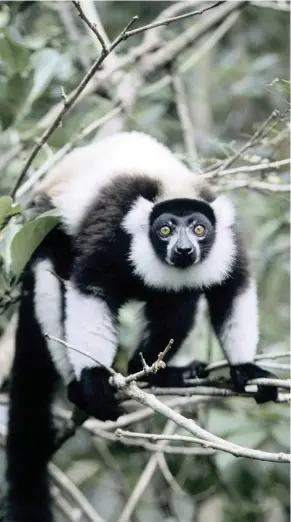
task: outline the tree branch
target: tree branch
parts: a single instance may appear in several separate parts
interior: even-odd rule
[[[290,462],[291,458],[290,454],[280,453],[273,453],[249,449],[226,441],[216,436],[200,427],[191,419],[186,418],[159,401],[154,395],[146,393],[138,388],[135,383],[131,383],[124,390],[128,396],[146,406],[150,407],[155,411],[173,421],[182,428],[185,429],[196,437],[201,438],[206,441],[205,447],[209,447],[229,453],[237,457],[245,457],[253,459],[275,462]]]
[[[11,196],[14,197],[18,188],[22,182],[27,172],[35,157],[54,131],[61,125],[62,121],[65,116],[73,106],[79,96],[100,67],[108,55],[123,41],[135,35],[146,31],[152,28],[172,23],[179,20],[202,14],[207,11],[225,2],[220,0],[213,5],[199,11],[195,11],[149,24],[136,29],[137,30],[129,30],[133,23],[137,20],[137,16],[133,17],[127,25],[108,48],[99,32],[94,26],[96,35],[102,46],[102,51],[100,56],[92,65],[88,72],[73,92],[66,97],[62,107],[50,125],[38,140],[35,146],[32,150],[27,159],[11,192]],[[87,23],[88,20],[81,7],[78,1],[75,4],[83,20]],[[93,30],[93,26],[90,21],[89,27]]]
[[[217,173],[217,171],[211,171],[200,175],[206,179],[210,179],[214,177],[220,176],[226,176],[236,174],[246,174],[272,170],[277,170],[283,167],[290,165],[291,161],[288,157],[288,159],[281,160],[267,163],[262,163],[254,165],[247,165],[231,169],[224,169]]]

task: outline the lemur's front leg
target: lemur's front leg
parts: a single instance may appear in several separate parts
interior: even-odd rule
[[[76,378],[68,384],[68,398],[87,414],[101,420],[115,420],[123,413],[115,396],[116,390],[109,383],[110,373],[95,361],[99,361],[107,367],[111,367],[115,356],[117,345],[117,340],[114,316],[102,298],[82,293],[72,282],[68,282],[66,288],[66,311],[65,330],[67,342],[84,353],[69,349],[68,354],[74,369]]]
[[[244,392],[248,381],[256,378],[267,377],[277,378],[274,374],[263,369],[253,362],[255,356],[259,336],[258,313],[257,297],[255,285],[244,267],[236,266],[228,278],[219,285],[216,285],[206,293],[210,311],[211,321],[224,353],[230,363],[230,373],[234,388],[239,392]],[[277,388],[272,386],[259,386],[254,399],[259,403],[276,400],[278,395]]]
[[[151,386],[166,387],[177,387],[188,386],[185,382],[185,378],[204,375],[203,371],[207,365],[207,362],[195,361],[189,365],[181,367],[171,366],[170,360],[177,353],[188,336],[194,324],[197,306],[198,295],[186,292],[182,294],[172,295],[165,293],[153,296],[153,299],[148,301],[145,307],[145,327],[141,342],[129,362],[128,369],[128,373],[134,373],[140,371],[142,368],[140,353],[142,353],[147,364],[151,365],[157,360],[158,354],[164,350],[172,338],[174,342],[169,351],[165,356],[164,361],[168,364],[165,368],[158,371],[157,373],[148,375],[147,381]]]

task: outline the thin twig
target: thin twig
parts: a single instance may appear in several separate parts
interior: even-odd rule
[[[180,486],[170,470],[164,454],[164,453],[160,452],[156,454],[158,455],[157,456],[159,468],[167,484],[175,491],[180,495],[184,497],[188,495]]]
[[[206,448],[196,447],[190,448],[183,446],[163,445],[165,446],[161,447],[157,444],[155,444],[148,442],[137,441],[133,439],[122,439],[121,435],[120,440],[124,445],[140,447],[146,450],[146,451],[171,454],[186,455],[211,455],[215,454],[215,450],[210,448]],[[103,432],[105,439],[107,436],[106,432]],[[116,436],[113,440],[117,440]],[[102,436],[102,433],[99,435]]]
[[[86,127],[75,137],[71,141],[67,143],[51,157],[24,182],[19,188],[16,193],[16,198],[20,198],[24,194],[40,179],[54,166],[62,159],[80,142],[89,136],[92,132],[96,131],[99,127],[103,125],[122,112],[123,108],[121,106],[117,106],[103,116],[97,119],[91,123]]]
[[[51,489],[51,493],[54,503],[56,507],[63,516],[70,522],[81,522],[83,516],[82,511],[78,508],[74,508],[71,503],[68,502],[66,498],[62,495],[61,489],[54,485]]]
[[[281,358],[289,357],[291,356],[291,352],[288,351],[286,352],[265,353],[256,355],[254,359],[255,361],[262,360],[273,360]],[[229,367],[229,363],[226,359],[221,361],[217,361],[212,363],[207,366],[206,370],[211,372],[222,368],[226,368]]]
[[[201,176],[206,179],[212,178],[217,176],[221,177],[222,176],[226,176],[236,174],[241,174],[257,172],[259,173],[262,171],[276,170],[291,164],[290,163],[291,161],[288,157],[288,159],[281,160],[267,163],[262,163],[254,165],[247,165],[231,169],[221,170],[218,175],[216,170],[208,172],[204,174],[202,172]]]
[[[193,168],[195,163],[197,160],[197,152],[196,148],[193,122],[192,124],[189,108],[187,105],[186,93],[181,78],[176,74],[174,74],[172,80],[173,87],[175,94],[177,111],[178,113],[184,140],[186,152],[190,167]]]
[[[84,495],[69,478],[65,473],[58,468],[52,461],[49,465],[50,474],[58,486],[68,494],[78,506],[86,517],[90,522],[105,522],[103,518],[99,515]]]
[[[155,472],[158,465],[158,454],[153,454],[150,458],[135,487],[132,492],[117,521],[118,522],[128,522],[140,499],[144,491],[148,485],[152,477]],[[172,434],[176,427],[175,423],[168,420],[164,430],[164,435]],[[159,444],[163,447],[163,440]]]
[[[156,72],[161,70],[166,64],[173,63],[176,58],[187,48],[192,44],[197,41],[211,29],[226,18],[230,13],[241,9],[248,5],[248,2],[243,0],[239,1],[233,2],[226,2],[218,7],[214,10],[198,24],[193,24],[182,32],[175,38],[167,42],[163,45],[154,53],[145,55],[142,60],[142,72],[145,79]]]
[[[112,375],[112,376],[116,376],[118,374],[113,369],[107,366],[102,363],[97,359],[90,354],[85,351],[78,348],[65,341],[58,338],[47,333],[45,333],[45,337],[62,345],[69,349],[77,352],[87,357],[92,360],[97,364],[108,371],[108,373]]]
[[[201,15],[207,11],[214,8],[219,6],[221,4],[225,3],[225,0],[219,1],[214,4],[203,9],[199,10],[192,11],[184,14],[172,17],[166,18],[166,19],[154,22],[141,27],[134,30],[128,31],[126,33],[126,38],[157,27],[168,25],[173,22],[183,20],[194,16]]]
[[[247,188],[260,191],[275,193],[287,193],[291,191],[291,184],[277,184],[260,181],[246,179],[248,180],[233,180],[228,183],[223,183],[221,187],[225,190],[235,190],[243,188]]]
[[[262,124],[247,142],[239,149],[235,155],[229,158],[218,168],[216,172],[213,172],[213,178],[219,175],[221,171],[225,170],[239,158],[246,150],[254,145],[260,137],[261,137],[268,131],[268,127],[271,122],[278,119],[280,117],[280,113],[278,110],[274,110]]]
[[[42,147],[54,131],[61,123],[63,118],[72,107],[79,96],[106,58],[111,51],[124,39],[124,35],[128,29],[135,21],[136,17],[133,18],[122,31],[118,37],[113,42],[107,52],[102,52],[99,58],[97,58],[85,76],[81,81],[77,87],[71,94],[67,96],[67,101],[60,110],[58,114],[52,123],[44,132],[31,152],[23,167],[17,180],[11,192],[11,196],[14,197],[16,192],[32,162]]]
[[[73,3],[78,11],[80,17],[88,26],[95,35],[97,38],[102,48],[102,52],[105,54],[109,54],[109,49],[106,44],[102,36],[97,27],[96,24],[92,23],[91,22],[86,15],[81,7],[80,2],[77,0],[72,0]]]
[[[164,350],[158,354],[157,360],[150,366],[147,365],[144,359],[141,354],[142,360],[143,368],[144,369],[140,371],[127,377],[122,376],[122,386],[123,386],[137,380],[139,380],[151,373],[155,373],[166,366],[163,360],[166,355],[171,348],[174,341],[173,339],[170,339],[168,344]],[[114,375],[116,376],[111,379],[111,383],[119,387],[118,382],[118,376]]]

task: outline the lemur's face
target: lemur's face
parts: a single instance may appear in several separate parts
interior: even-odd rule
[[[157,216],[151,224],[150,234],[151,241],[157,254],[161,260],[169,265],[182,269],[187,268],[204,260],[210,251],[215,238],[215,226],[205,214],[201,212],[197,212],[188,210],[188,213],[185,209],[181,212],[173,213],[169,212],[165,212]]]

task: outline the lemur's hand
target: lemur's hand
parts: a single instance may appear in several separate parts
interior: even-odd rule
[[[88,415],[103,421],[110,420],[116,420],[123,412],[115,396],[116,390],[109,383],[109,375],[105,368],[98,367],[88,368],[83,369],[79,380],[75,379],[68,385],[67,390],[68,399]]]
[[[270,372],[264,370],[255,364],[251,363],[243,363],[245,364],[233,365],[230,366],[230,373],[233,384],[235,390],[239,392],[244,392],[246,384],[250,380],[258,378],[277,378],[277,376]],[[270,401],[276,401],[278,397],[278,389],[274,386],[258,386],[258,390],[255,395],[255,399],[257,403],[264,403]]]

